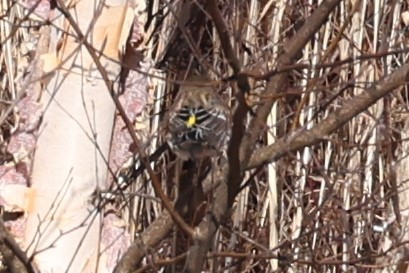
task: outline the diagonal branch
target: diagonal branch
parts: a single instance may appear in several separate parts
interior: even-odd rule
[[[2,220],[0,220],[0,252],[2,256],[2,261],[9,271],[7,272],[16,273],[34,273],[35,271],[30,260],[28,258],[26,254],[18,245],[11,234],[10,235]]]
[[[286,43],[283,47],[285,52],[277,59],[277,70],[280,70],[285,67],[292,64],[293,61],[313,36],[328,19],[329,14],[332,12],[341,1],[339,0],[326,0],[321,3],[310,17],[306,21],[299,31],[295,34],[293,38]],[[242,165],[246,166],[255,147],[255,143],[258,138],[258,135],[263,131],[263,127],[274,103],[273,99],[259,106],[256,111],[256,117],[251,122],[249,128],[248,133],[244,138],[241,147],[241,155]],[[269,96],[274,94],[282,89],[288,77],[288,73],[283,73],[272,76],[266,86],[264,95]]]
[[[275,143],[269,146],[261,148],[255,151],[247,166],[248,169],[254,168],[258,166],[275,160],[287,153],[295,151],[307,146],[316,144],[327,139],[326,136],[332,133],[360,113],[364,111],[370,106],[396,88],[408,83],[409,77],[409,62],[391,74],[385,77],[377,83],[375,83],[361,94],[354,97],[345,102],[339,109],[333,112],[326,118],[309,130],[304,130],[297,132],[293,135],[284,137],[280,139]]]

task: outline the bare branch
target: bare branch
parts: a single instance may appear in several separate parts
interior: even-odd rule
[[[280,139],[274,144],[255,151],[247,167],[247,170],[275,160],[289,152],[296,151],[304,147],[313,145],[329,139],[327,136],[332,133],[354,117],[365,110],[379,99],[383,97],[396,88],[407,83],[409,78],[409,64],[405,64],[392,74],[385,77],[378,83],[374,84],[361,94],[345,102],[345,104],[337,110],[333,112],[325,119],[309,130],[301,130],[295,133],[291,136],[287,136]]]
[[[3,257],[3,261],[5,265],[11,273],[34,273],[35,271],[31,263],[26,254],[18,245],[11,234],[7,230],[2,220],[0,220],[0,252]]]

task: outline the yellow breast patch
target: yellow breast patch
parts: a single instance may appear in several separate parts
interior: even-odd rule
[[[186,122],[186,126],[189,128],[193,127],[194,126],[195,126],[197,120],[195,115],[190,115],[187,121]]]

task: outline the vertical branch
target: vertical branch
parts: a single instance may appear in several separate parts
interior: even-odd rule
[[[215,0],[208,0],[206,7],[217,31],[223,52],[230,66],[233,70],[239,91],[235,93],[238,100],[238,104],[236,110],[233,115],[233,122],[231,132],[231,137],[227,152],[228,156],[229,168],[228,183],[229,187],[228,192],[228,204],[229,208],[233,204],[234,199],[238,192],[243,174],[241,169],[240,156],[240,150],[239,148],[244,135],[244,122],[249,109],[245,101],[244,96],[250,91],[250,87],[247,76],[240,74],[241,70],[241,65],[237,56],[235,55],[233,47],[230,42],[231,35],[229,34],[226,22],[224,20]]]

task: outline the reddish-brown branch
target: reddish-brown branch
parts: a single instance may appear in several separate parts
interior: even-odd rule
[[[328,0],[322,2],[313,13],[306,21],[309,23],[304,24],[298,32],[283,47],[285,51],[277,60],[277,71],[292,64],[292,62],[297,56],[302,49],[325,22],[330,14],[340,2],[340,0]],[[242,162],[243,166],[247,166],[249,160],[254,150],[256,141],[258,139],[258,135],[263,131],[263,127],[273,105],[274,101],[267,101],[256,109],[256,116],[251,122],[249,127],[248,134],[244,137],[241,149]],[[288,73],[281,73],[271,77],[265,89],[264,94],[267,95],[272,95],[281,90],[288,77]]]
[[[290,136],[286,136],[280,139],[273,144],[269,146],[261,148],[255,151],[246,169],[254,168],[262,164],[271,162],[289,152],[296,151],[304,147],[313,145],[326,140],[328,135],[332,133],[354,117],[365,110],[374,103],[381,98],[398,87],[408,83],[409,75],[409,64],[405,64],[395,72],[383,78],[380,82],[373,85],[361,94],[354,97],[345,102],[343,106],[333,112],[326,118],[309,130],[302,130],[302,129]]]

